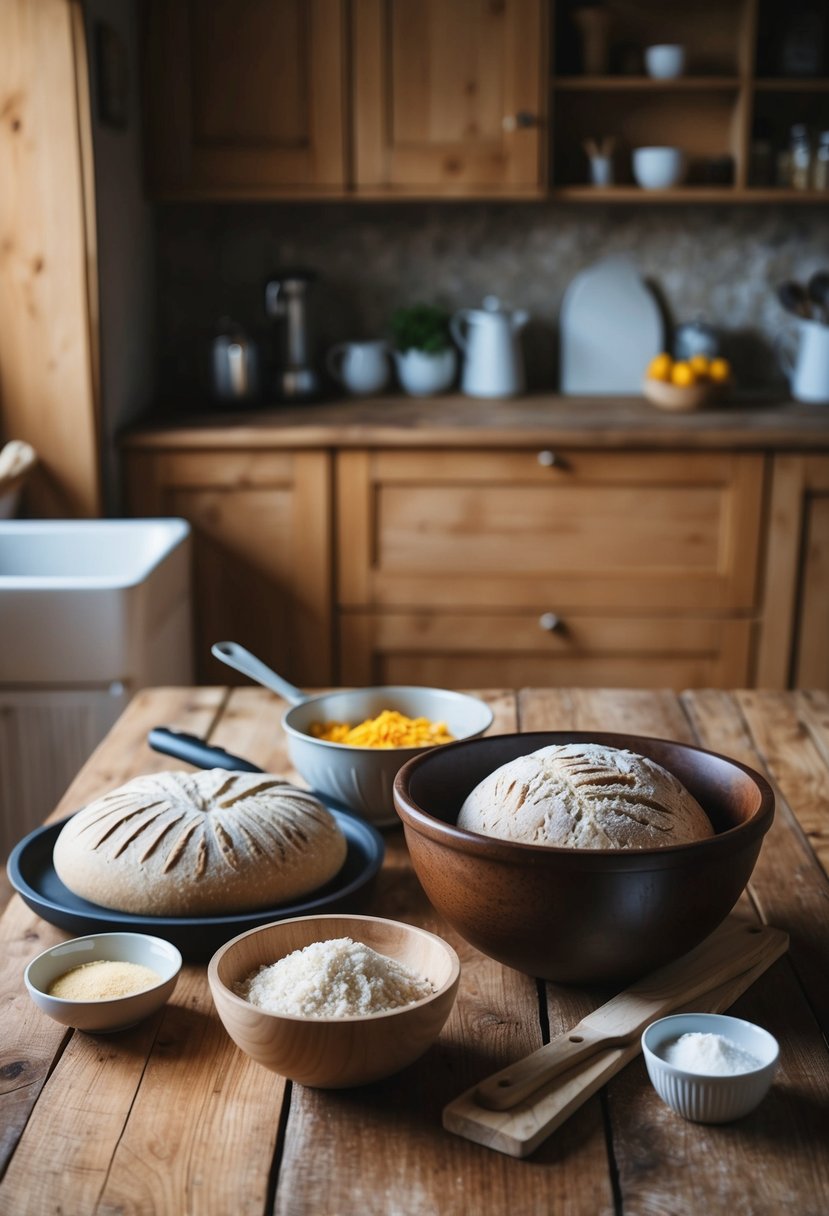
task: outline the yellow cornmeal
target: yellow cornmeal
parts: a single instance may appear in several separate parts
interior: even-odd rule
[[[48,989],[48,995],[69,1000],[108,1000],[131,995],[150,988],[161,982],[162,977],[144,965],[123,961],[97,960],[75,967],[57,978]]]
[[[367,719],[355,726],[338,722],[312,723],[308,731],[313,737],[326,741],[354,746],[383,748],[427,746],[450,742],[454,739],[444,722],[434,723],[423,717],[412,719],[395,710],[384,710],[375,718]]]

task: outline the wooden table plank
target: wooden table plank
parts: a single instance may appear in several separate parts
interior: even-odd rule
[[[548,1029],[566,1029],[609,994],[541,984],[542,1018],[537,983],[478,954],[437,918],[414,877],[400,829],[386,830],[387,858],[366,911],[423,924],[454,942],[464,966],[457,1005],[438,1043],[417,1063],[387,1081],[352,1091],[314,1091],[290,1084],[247,1060],[226,1037],[210,1001],[203,967],[186,967],[171,1003],[141,1027],[109,1037],[66,1034],[32,1007],[19,979],[25,962],[49,941],[69,936],[42,924],[15,897],[0,926],[0,979],[8,1037],[0,1047],[0,1173],[0,1212],[157,1216],[349,1213],[460,1216],[508,1212],[653,1216],[681,1211],[696,1216],[773,1216],[786,1208],[805,1216],[829,1212],[827,1158],[814,1127],[827,1110],[829,1059],[814,1013],[827,1025],[825,973],[829,954],[825,860],[829,771],[829,697],[825,694],[741,694],[552,689],[488,692],[497,712],[493,731],[556,729],[620,730],[698,742],[770,771],[781,805],[742,906],[792,933],[792,958],[781,960],[734,1008],[770,1028],[784,1044],[780,1074],[768,1098],[750,1118],[720,1129],[685,1123],[660,1103],[637,1060],[580,1110],[528,1160],[517,1161],[450,1135],[440,1128],[441,1106],[476,1080],[538,1046]],[[73,785],[55,814],[63,814],[137,772],[183,766],[149,751],[144,740],[151,725],[168,724],[197,733],[273,771],[291,772],[279,721],[285,704],[262,689],[154,691],[141,696]]]
[[[734,695],[713,690],[686,692],[682,699],[697,729],[702,745],[724,753],[760,771],[770,780],[776,795],[775,817],[747,888],[764,922],[786,930],[790,936],[789,959],[799,976],[825,1034],[829,1034],[829,986],[826,981],[829,952],[829,884],[799,822],[800,798],[806,790],[810,816],[815,809],[810,787],[802,785],[797,777],[803,762],[811,773],[813,756],[806,763],[796,759],[800,751],[812,747],[807,733],[797,731],[790,717],[783,724],[793,758],[787,758],[769,737],[763,718],[765,707],[775,720],[781,717],[781,702],[796,705],[790,694],[767,693]],[[776,767],[767,766],[762,749],[767,748]]]
[[[829,1092],[829,1062],[818,1046],[820,1036],[789,959],[781,959],[730,1011],[763,1025],[784,1042],[791,1038],[815,1045],[806,1073],[795,1059],[784,1054],[778,1078],[768,1099],[748,1118],[722,1128],[688,1124],[664,1106],[648,1082],[643,1062],[638,1059],[607,1091],[614,1151],[625,1212],[727,1212],[737,1216],[776,1216],[791,1205],[800,1212],[796,1194],[829,1194],[828,1162],[817,1151],[810,1128],[822,1094]],[[742,720],[736,699],[730,693],[686,693],[682,700],[700,744],[763,768]],[[780,816],[761,853],[759,868],[772,865],[779,851],[792,849],[793,825]],[[786,1153],[777,1155],[771,1169],[767,1157],[769,1143],[786,1144]],[[792,925],[771,917],[769,922],[793,932]]]
[[[369,912],[415,922],[449,940],[461,956],[462,972],[458,1002],[439,1040],[423,1060],[384,1082],[349,1092],[318,1092],[294,1085],[280,1169],[275,1211],[276,1215],[343,1211],[344,1196],[360,1194],[360,1214],[384,1216],[397,1210],[411,1216],[457,1216],[478,1210],[539,1212],[550,1199],[550,1179],[545,1158],[540,1156],[529,1169],[514,1160],[494,1156],[479,1146],[448,1136],[441,1128],[441,1107],[477,1078],[534,1049],[542,1042],[536,982],[483,956],[460,939],[432,910],[411,870],[400,828],[386,831],[387,860]],[[601,1173],[582,1173],[595,1162],[576,1137],[561,1174],[565,1193],[580,1175],[594,1177],[599,1200],[592,1209],[597,1213],[613,1211],[602,1144]],[[516,729],[515,696],[493,692],[497,734]]]
[[[4,1011],[4,1029],[0,1045],[0,1166],[1,1176],[33,1109],[50,1069],[72,1034],[41,1014],[27,997],[21,977],[27,963],[44,948],[73,936],[42,921],[15,895],[0,922],[0,1003]],[[137,772],[164,769],[165,761],[153,754],[146,745],[147,731],[159,723],[159,713],[175,719],[184,730],[207,732],[224,702],[224,689],[183,690],[158,690],[137,696],[110,735],[93,754],[50,818],[59,819],[106,790],[118,785]],[[14,1175],[4,1183],[3,1192],[14,1186]],[[28,1188],[29,1180],[21,1176],[21,1187]]]

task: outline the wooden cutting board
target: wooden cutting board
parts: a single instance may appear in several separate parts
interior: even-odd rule
[[[526,1157],[584,1102],[639,1053],[641,1030],[659,1017],[679,1011],[723,1012],[788,948],[788,936],[783,931],[730,918],[690,953],[613,998],[574,1027],[531,1055],[473,1087],[445,1107],[442,1125],[449,1131],[512,1156]],[[486,1102],[512,1103],[507,1110],[482,1104],[479,1092]],[[499,1097],[502,1080],[510,1083],[503,1088],[508,1098]]]

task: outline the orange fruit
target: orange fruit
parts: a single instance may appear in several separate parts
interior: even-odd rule
[[[703,378],[709,376],[711,361],[708,356],[704,354],[695,354],[688,361],[697,376]]]
[[[729,361],[724,358],[717,358],[712,360],[708,372],[710,379],[716,383],[726,383],[731,377],[732,371]]]
[[[667,382],[670,380],[673,361],[670,354],[663,352],[654,357],[649,364],[647,370],[647,374],[648,378]]]
[[[692,366],[686,361],[679,361],[673,364],[670,380],[675,386],[682,387],[690,387],[697,383],[697,376]]]

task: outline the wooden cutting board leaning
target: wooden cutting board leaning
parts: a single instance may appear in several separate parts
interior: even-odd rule
[[[472,1087],[443,1109],[443,1126],[450,1132],[518,1158],[529,1155],[584,1102],[640,1052],[640,1034],[649,1023],[667,1014],[692,1009],[705,1012],[724,1012],[788,947],[788,934],[772,927],[747,924],[732,916],[693,951],[628,988],[537,1051]]]

